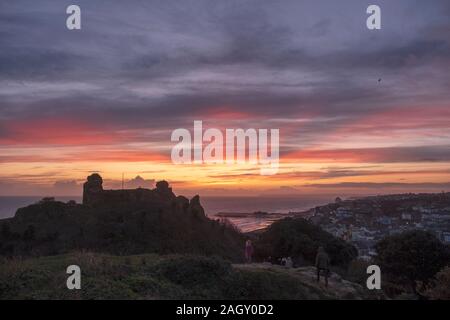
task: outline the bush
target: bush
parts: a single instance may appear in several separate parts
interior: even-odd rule
[[[376,244],[375,248],[377,252],[375,263],[379,265],[383,273],[387,274],[392,282],[404,285],[409,286],[414,293],[417,293],[417,282],[419,281],[426,285],[430,278],[432,278],[440,269],[449,264],[449,259],[448,248],[442,243],[430,232],[415,230],[387,237]]]
[[[290,256],[295,260],[305,260],[310,263],[314,263],[318,247],[323,246],[330,257],[331,264],[339,266],[347,266],[349,262],[357,256],[357,251],[355,247],[336,237],[309,222],[304,219],[285,218],[274,223],[264,232],[260,236],[255,245],[255,254],[257,258],[263,260],[270,256],[273,259]]]
[[[450,267],[447,267],[442,270],[436,274],[435,279],[433,279],[431,288],[427,290],[426,294],[429,298],[439,300],[450,300]]]

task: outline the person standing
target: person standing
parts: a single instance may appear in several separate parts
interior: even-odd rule
[[[293,262],[291,257],[287,257],[285,265],[286,268],[293,268]]]
[[[245,259],[247,263],[251,263],[252,261],[253,250],[253,246],[251,240],[248,239],[246,242],[245,247]]]
[[[328,285],[329,265],[329,257],[322,246],[318,247],[318,252],[316,258],[315,264],[317,271],[317,282],[321,281],[320,280],[320,272],[322,271],[324,272],[325,280],[325,284],[326,288]]]

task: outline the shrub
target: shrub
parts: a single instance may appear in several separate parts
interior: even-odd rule
[[[330,257],[331,264],[345,266],[358,255],[355,247],[342,240],[335,237],[322,229],[303,219],[285,218],[274,223],[264,232],[260,236],[255,245],[255,253],[258,258],[262,260],[270,256],[273,259],[290,256],[295,260],[305,260],[310,263],[314,263],[318,247],[323,246]]]
[[[416,286],[418,281],[427,284],[428,280],[436,274],[440,269],[449,264],[449,259],[448,248],[435,237],[432,233],[424,231],[415,230],[387,237],[378,242],[375,247],[377,254],[375,261],[380,267],[383,273],[387,274],[392,282],[409,286],[414,293],[418,293]]]
[[[450,300],[450,267],[446,267],[436,274],[434,279],[432,280],[432,284],[431,288],[427,290],[426,294],[429,298],[439,300]]]

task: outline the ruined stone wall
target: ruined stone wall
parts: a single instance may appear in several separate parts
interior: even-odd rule
[[[87,179],[83,186],[83,204],[91,206],[131,203],[150,203],[159,204],[173,201],[176,197],[166,181],[160,181],[156,184],[156,188],[152,190],[143,188],[124,190],[103,190],[103,180],[99,174],[92,174]]]

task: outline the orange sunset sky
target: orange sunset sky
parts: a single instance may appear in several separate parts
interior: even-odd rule
[[[450,30],[448,1],[434,1],[434,6],[408,1],[379,1],[383,11],[383,28],[376,31],[366,29],[365,1],[336,1],[326,4],[313,1],[255,1],[137,2],[124,13],[119,4],[104,5],[95,1],[78,1],[83,11],[83,29],[69,32],[64,25],[64,8],[70,3],[45,0],[30,3],[2,2],[0,9],[0,195],[81,195],[83,182],[90,173],[99,172],[105,180],[105,188],[120,188],[123,173],[127,188],[154,186],[155,180],[167,179],[176,193],[210,195],[265,195],[329,194],[340,195],[450,191]],[[184,127],[192,132],[194,120],[202,120],[204,128],[280,129],[280,167],[277,175],[262,177],[256,165],[174,165],[171,161],[171,132]]]

